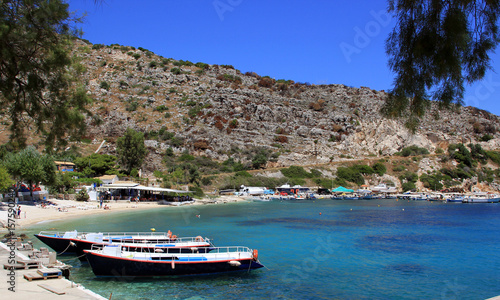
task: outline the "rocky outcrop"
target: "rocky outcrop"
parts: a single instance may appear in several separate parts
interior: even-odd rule
[[[446,148],[449,143],[478,143],[483,135],[490,134],[494,139],[480,144],[486,149],[500,148],[499,121],[497,116],[472,107],[456,107],[449,110],[442,110],[434,103],[414,134],[404,126],[404,120],[383,118],[379,112],[387,96],[384,91],[376,91],[366,87],[356,88],[339,84],[329,85],[310,85],[259,77],[253,73],[245,75],[230,66],[195,65],[157,56],[146,50],[120,46],[97,47],[78,41],[75,46],[75,55],[79,56],[87,71],[84,75],[87,90],[95,101],[91,110],[94,116],[88,119],[90,139],[99,142],[103,138],[113,139],[122,135],[128,126],[148,135],[161,129],[166,129],[185,141],[182,146],[176,145],[175,151],[189,150],[199,155],[205,155],[221,161],[231,156],[244,161],[249,161],[243,152],[249,148],[262,147],[279,154],[275,166],[303,165],[336,161],[346,156],[355,157],[391,155],[405,147],[412,145],[427,148],[431,153],[438,148]],[[169,141],[148,141],[148,148],[157,156],[170,146]],[[198,150],[194,145],[201,140],[208,146]],[[111,146],[102,148],[113,151]]]

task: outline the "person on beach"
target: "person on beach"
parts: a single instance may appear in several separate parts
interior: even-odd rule
[[[20,219],[21,217],[20,218],[21,212],[21,206],[18,206],[17,214],[17,218]]]

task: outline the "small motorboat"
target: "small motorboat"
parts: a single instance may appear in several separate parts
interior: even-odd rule
[[[179,275],[189,275],[206,274],[257,269],[263,267],[258,258],[258,252],[256,249],[252,250],[247,247],[236,246],[234,247],[222,247],[212,248],[210,252],[204,253],[192,252],[194,253],[170,253],[168,248],[164,252],[128,251],[127,247],[112,245],[96,245],[90,250],[84,250],[88,261],[95,275],[99,277],[149,277]]]

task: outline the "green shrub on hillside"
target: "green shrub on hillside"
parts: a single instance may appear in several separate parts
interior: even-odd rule
[[[416,190],[416,186],[414,182],[406,182],[402,184],[402,188],[403,192],[409,191],[413,191]]]
[[[443,176],[439,174],[431,174],[433,175],[426,174],[422,174],[420,177],[420,181],[423,183],[424,187],[435,191],[442,190],[443,186],[440,181],[443,180]]]
[[[157,106],[154,110],[159,112],[163,112],[169,110],[169,107],[168,107],[164,105],[161,105]]]
[[[364,179],[361,173],[357,170],[353,168],[341,167],[339,167],[336,173],[337,177],[346,181],[352,182],[357,184],[360,185],[364,184]]]
[[[181,74],[182,73],[181,69],[175,67],[170,70],[172,74],[177,75]]]
[[[413,182],[417,182],[418,178],[418,174],[408,171],[407,171],[398,178],[402,181]]]
[[[102,81],[100,84],[100,88],[103,89],[108,90],[108,92],[110,88],[110,84],[106,81]]]
[[[380,176],[382,176],[386,173],[387,169],[383,163],[377,162],[372,167],[373,171]]]
[[[462,163],[469,167],[472,167],[474,163],[471,152],[462,144],[461,143],[459,144],[450,144],[448,148],[448,152],[451,158],[456,160],[457,162]]]
[[[500,152],[496,151],[486,151],[486,154],[489,159],[494,163],[498,165],[500,165]]]
[[[312,174],[306,171],[303,167],[297,166],[290,166],[289,168],[285,168],[281,169],[281,172],[285,177],[290,178],[311,178],[312,176]]]
[[[480,141],[487,142],[495,137],[491,136],[493,135],[488,134],[484,134],[480,139]]]
[[[419,146],[413,145],[402,149],[401,151],[396,153],[395,155],[398,155],[406,157],[411,156],[421,155],[425,155],[429,154],[429,151],[427,149],[418,147]]]

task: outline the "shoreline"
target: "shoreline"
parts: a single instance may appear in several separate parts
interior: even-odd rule
[[[161,207],[180,207],[206,205],[215,205],[223,203],[232,203],[247,202],[248,198],[233,196],[220,196],[214,199],[202,198],[204,199],[198,199],[193,203],[176,206],[177,205],[161,205],[156,202],[141,202],[137,203],[126,201],[110,202],[104,203],[110,207],[109,209],[98,208],[99,203],[94,201],[84,202],[79,202],[72,200],[64,200],[48,199],[57,205],[44,207],[20,203],[21,209],[21,214],[19,219],[13,219],[15,226],[15,231],[26,229],[32,226],[42,223],[83,217],[87,215],[106,214],[112,214],[117,212],[140,211]],[[8,224],[8,202],[0,202],[0,221]],[[7,233],[8,229],[2,226],[0,233]]]

